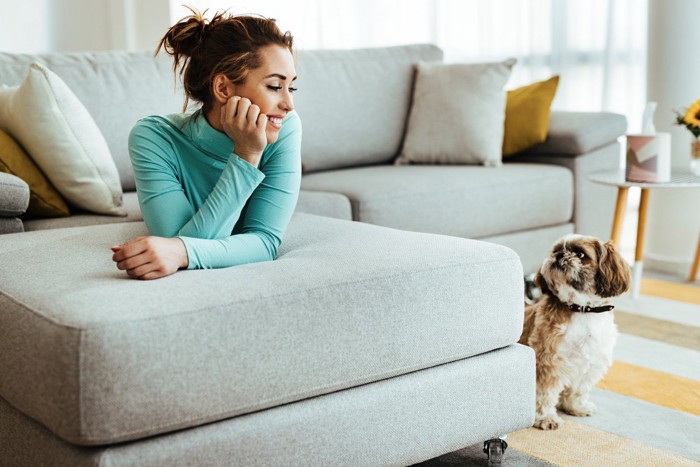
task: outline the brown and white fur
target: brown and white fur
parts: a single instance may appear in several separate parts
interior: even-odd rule
[[[536,354],[536,417],[534,426],[544,430],[557,429],[564,421],[557,415],[557,408],[573,416],[590,416],[597,410],[594,404],[588,400],[589,391],[602,377],[612,363],[612,354],[617,338],[617,331],[612,312],[578,312],[570,310],[570,305],[597,307],[611,305],[611,299],[629,290],[631,280],[628,266],[611,241],[604,243],[593,237],[577,235],[567,235],[554,244],[548,257],[535,277],[535,284],[543,291],[542,300],[525,308],[525,319],[523,332],[519,342],[533,348]]]

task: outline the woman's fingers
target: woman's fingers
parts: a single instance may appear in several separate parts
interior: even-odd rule
[[[151,259],[149,253],[143,253],[133,257],[122,260],[117,262],[117,268],[121,270],[131,270],[145,264],[149,263]]]
[[[246,98],[239,98],[237,106],[235,113],[233,117],[236,123],[239,128],[245,128],[247,122],[248,116],[248,111],[252,104],[250,100]]]
[[[163,277],[167,275],[160,271],[151,271],[139,277],[138,278],[142,280],[152,280],[157,279]]]
[[[234,96],[227,102],[227,106],[231,103],[231,109],[228,111],[237,128],[244,131],[249,129],[253,131],[253,128],[258,126],[258,118],[260,115],[260,108],[256,105],[246,98],[242,98],[238,96]]]
[[[266,128],[267,122],[267,116],[262,113],[260,107],[252,103],[248,98],[233,95],[222,108],[222,126],[224,131],[234,143],[235,154],[257,167],[261,155],[267,144]]]
[[[119,262],[142,253],[147,249],[148,245],[146,241],[147,237],[137,237],[121,245],[112,247],[113,254],[112,258],[114,262]]]
[[[118,269],[127,271],[129,276],[141,279],[155,279],[169,275],[181,268],[187,267],[188,261],[186,248],[182,240],[178,238],[167,238],[152,236],[139,237],[119,246],[111,247],[114,253],[112,258],[116,263]]]
[[[257,126],[258,130],[263,132],[265,131],[268,120],[267,115],[263,114],[260,114],[257,119]]]
[[[257,123],[260,113],[260,109],[256,104],[251,104],[248,109],[247,114],[247,120],[246,124],[250,127],[256,127]]]
[[[142,264],[137,267],[127,269],[127,274],[132,277],[140,279],[145,275],[153,272],[158,270],[157,266],[153,263],[148,263]]]

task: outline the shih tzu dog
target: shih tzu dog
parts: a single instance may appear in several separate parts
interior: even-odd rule
[[[611,300],[628,290],[631,282],[629,268],[611,241],[604,243],[593,237],[577,235],[567,235],[554,244],[548,257],[535,277],[535,284],[542,290],[542,298],[525,309],[524,329],[519,342],[533,348],[536,354],[536,417],[534,426],[544,430],[556,429],[564,422],[557,414],[557,408],[573,416],[589,416],[596,412],[596,406],[588,400],[589,391],[602,377],[612,363],[612,354],[617,338],[617,330],[613,317]]]

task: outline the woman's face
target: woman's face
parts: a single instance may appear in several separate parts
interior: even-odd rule
[[[294,62],[290,50],[285,47],[276,45],[270,45],[260,49],[261,67],[249,70],[243,83],[235,85],[233,91],[235,95],[248,98],[251,102],[259,107],[262,114],[266,114],[268,118],[266,133],[268,145],[273,143],[277,140],[285,115],[294,109],[292,93],[296,89],[291,85],[296,78]]]

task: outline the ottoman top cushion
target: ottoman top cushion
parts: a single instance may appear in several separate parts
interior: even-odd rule
[[[220,420],[462,359],[517,342],[522,326],[522,271],[517,254],[503,246],[431,234],[413,233],[300,213],[294,216],[276,261],[216,270],[183,271],[156,281],[134,281],[113,266],[109,247],[147,232],[142,222],[61,229],[5,235],[0,248],[0,396],[71,443],[90,445],[130,440]]]

